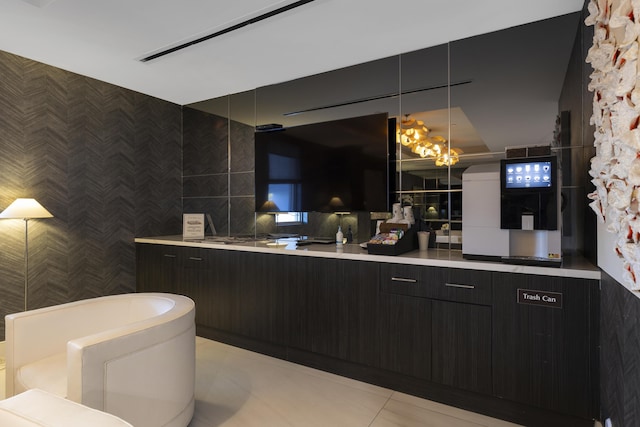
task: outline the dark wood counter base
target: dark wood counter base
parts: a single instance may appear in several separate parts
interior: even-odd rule
[[[202,337],[320,370],[437,402],[526,426],[538,427],[593,427],[593,420],[574,417],[503,399],[453,388],[384,370],[353,363],[301,350],[259,341],[238,336],[204,326],[197,325],[197,334]]]
[[[467,410],[528,426],[591,426],[599,413],[599,280],[583,278],[542,275],[308,256],[151,244],[137,244],[137,285],[140,292],[160,291],[187,295],[196,301],[197,335],[224,343]]]

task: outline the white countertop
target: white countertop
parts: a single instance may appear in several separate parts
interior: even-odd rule
[[[547,267],[520,265],[497,262],[469,260],[463,259],[461,250],[437,249],[430,249],[426,251],[420,251],[416,250],[395,256],[383,255],[371,255],[357,244],[346,244],[341,247],[334,244],[313,244],[305,246],[297,247],[294,239],[258,240],[228,238],[226,243],[209,239],[201,240],[183,240],[182,235],[138,238],[134,239],[136,243],[143,243],[252,252],[345,259],[364,261],[456,268],[502,272],[600,280],[601,274],[599,269],[580,257],[564,257],[561,267]]]

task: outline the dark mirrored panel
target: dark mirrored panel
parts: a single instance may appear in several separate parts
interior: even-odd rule
[[[402,114],[398,118],[396,136],[398,178],[400,191],[397,200],[414,206],[414,215],[422,228],[438,228],[449,218],[449,174],[447,158],[448,152],[450,111],[448,98],[449,88],[448,44],[401,54],[401,106]]]
[[[255,90],[248,91],[234,94],[229,97],[229,162],[228,166],[229,186],[229,203],[228,212],[231,235],[255,235],[255,215],[253,209],[255,191],[254,186],[255,175],[254,170],[255,157],[254,148],[254,131],[256,122],[255,113]]]
[[[183,212],[188,213],[204,213],[210,215],[216,232],[226,235],[229,231],[228,222],[228,199],[229,195],[228,164],[228,147],[230,135],[229,128],[229,97],[226,96],[183,107]],[[212,230],[208,228],[206,233],[210,234]]]
[[[386,114],[389,157],[396,171],[387,182],[388,201],[410,200],[418,209],[421,221],[436,230],[445,222],[454,230],[462,227],[461,197],[463,172],[470,164],[497,163],[504,155],[505,147],[548,145],[553,142],[558,112],[558,103],[579,22],[578,13],[564,16],[390,57],[195,104],[185,107],[185,183],[203,167],[207,168],[205,175],[225,174],[227,184],[197,184],[226,202],[218,207],[220,217],[226,208],[225,228],[235,233],[244,233],[250,228],[251,214],[258,229],[262,215],[256,207],[255,169],[258,162],[255,151],[256,133],[320,124],[324,127],[336,124],[335,132],[317,132],[329,145],[341,145],[350,132],[336,125],[343,120],[381,114]],[[193,118],[195,109],[221,119],[214,124],[216,137],[210,137],[217,156],[210,162],[189,147],[194,136],[212,130],[201,128]],[[350,169],[363,155],[345,152],[333,155],[341,172]],[[275,217],[271,215],[266,222],[265,230],[273,228]],[[237,225],[229,224],[237,211]],[[309,219],[309,223],[318,222],[326,225],[324,220]]]
[[[276,124],[285,127],[321,122],[380,113],[386,113],[393,117],[399,109],[399,58],[396,56],[365,63],[274,85],[258,88],[256,95],[256,117],[258,125]]]
[[[498,160],[490,153],[503,154],[506,147],[549,145],[553,144],[559,101],[579,22],[579,14],[576,13],[453,42],[450,49],[451,82],[469,81],[469,85],[451,85],[451,107],[458,113],[451,115],[452,145],[463,150],[466,165]]]

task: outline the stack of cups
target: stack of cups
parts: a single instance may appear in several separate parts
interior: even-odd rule
[[[418,236],[419,250],[422,251],[426,251],[428,248],[429,239],[430,235],[430,232],[426,231],[419,231],[417,232]]]

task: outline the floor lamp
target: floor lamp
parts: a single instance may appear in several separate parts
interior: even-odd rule
[[[12,203],[5,210],[0,213],[0,218],[11,219],[23,219],[25,222],[25,234],[24,257],[24,309],[27,310],[28,280],[28,223],[29,219],[38,218],[50,218],[54,216],[33,198],[18,198]]]

